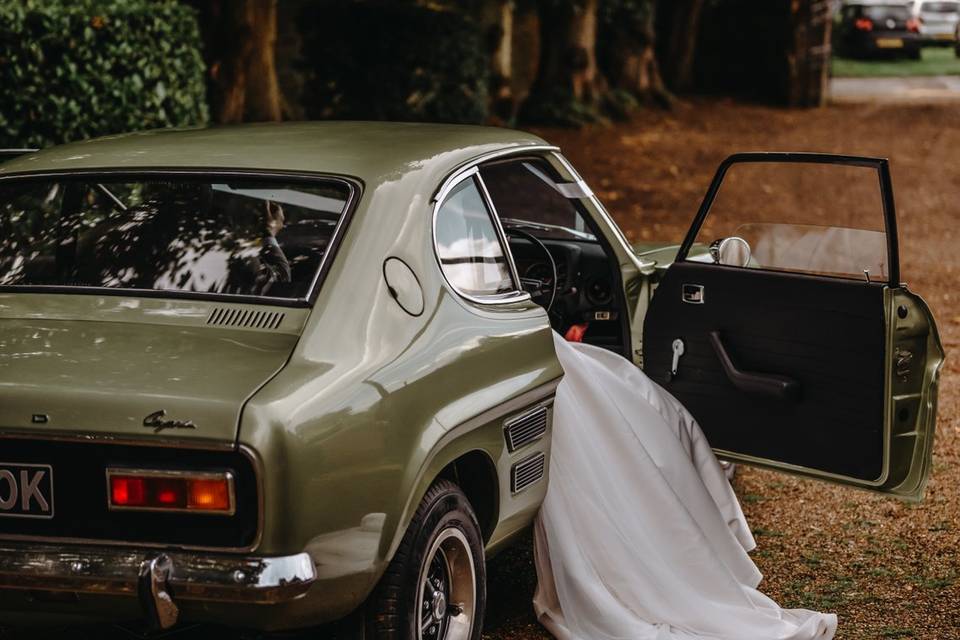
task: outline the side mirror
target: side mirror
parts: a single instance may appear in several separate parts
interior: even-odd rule
[[[715,264],[719,264],[731,266],[745,267],[749,264],[752,253],[751,248],[748,242],[742,238],[737,236],[733,236],[716,240],[709,247],[710,254]]]

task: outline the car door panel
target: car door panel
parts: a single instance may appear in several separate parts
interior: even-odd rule
[[[925,303],[900,282],[897,228],[889,165],[882,159],[816,154],[751,153],[732,156],[722,163],[673,263],[659,273],[643,326],[643,369],[690,410],[718,454],[725,458],[919,500],[931,470],[939,374],[944,355],[933,317]],[[734,198],[737,231],[758,223],[781,235],[764,252],[734,266],[720,263],[720,243],[692,250],[706,221],[729,169],[741,163],[764,166],[817,167],[817,171],[855,168],[873,173],[874,200],[866,200],[868,190],[855,191],[857,198],[843,200],[827,185],[819,192],[836,203],[837,220],[810,206],[810,183],[797,180],[789,184],[806,186],[798,195],[775,190],[766,182],[730,181],[734,185],[753,185],[781,200]],[[878,202],[869,210],[882,217],[884,231],[850,225],[845,214],[850,203]],[[789,220],[791,209],[782,203],[816,212],[814,223]],[[784,256],[768,250],[777,245],[789,248],[791,269],[763,262]],[[839,237],[847,243],[828,244]]]
[[[705,430],[714,448],[868,481],[879,480],[882,470],[882,444],[885,322],[883,311],[883,288],[880,284],[685,262],[672,265],[656,290],[657,305],[653,305],[645,321],[645,371],[684,403]],[[799,383],[799,398],[791,400],[746,393],[734,388],[708,335],[717,330],[733,362],[742,370],[790,377]],[[691,304],[683,301],[682,290],[685,283],[703,286],[703,304]],[[677,376],[672,376],[673,340],[684,340],[684,354],[679,358]]]

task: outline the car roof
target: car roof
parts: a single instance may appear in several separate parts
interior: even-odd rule
[[[442,175],[481,155],[501,150],[546,145],[542,139],[532,134],[501,128],[461,125],[404,123],[326,121],[321,122],[269,123],[186,129],[165,129],[109,136],[52,147],[11,160],[0,165],[0,177],[26,173],[97,170],[196,169],[325,173],[355,177],[372,186],[420,170],[432,176]]]

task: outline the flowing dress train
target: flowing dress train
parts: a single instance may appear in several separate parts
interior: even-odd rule
[[[570,343],[555,335],[556,349],[565,373],[556,395],[548,493],[535,527],[535,555],[539,584],[533,603],[539,619],[558,640],[830,640],[836,631],[837,616],[799,609],[783,609],[756,589],[762,577],[747,553],[756,546],[735,495],[696,421],[677,401],[625,358],[596,347]]]

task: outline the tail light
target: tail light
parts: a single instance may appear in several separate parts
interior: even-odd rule
[[[917,33],[919,32],[921,23],[919,19],[915,18],[911,18],[907,20],[906,25],[907,30],[911,32]]]
[[[864,31],[868,31],[868,32],[873,30],[873,23],[871,19],[865,18],[858,18],[854,23],[854,27],[858,30]]]
[[[112,468],[107,470],[108,492],[108,505],[110,509],[123,510],[183,512],[231,515],[236,511],[233,473],[227,472],[205,472],[138,470]]]

